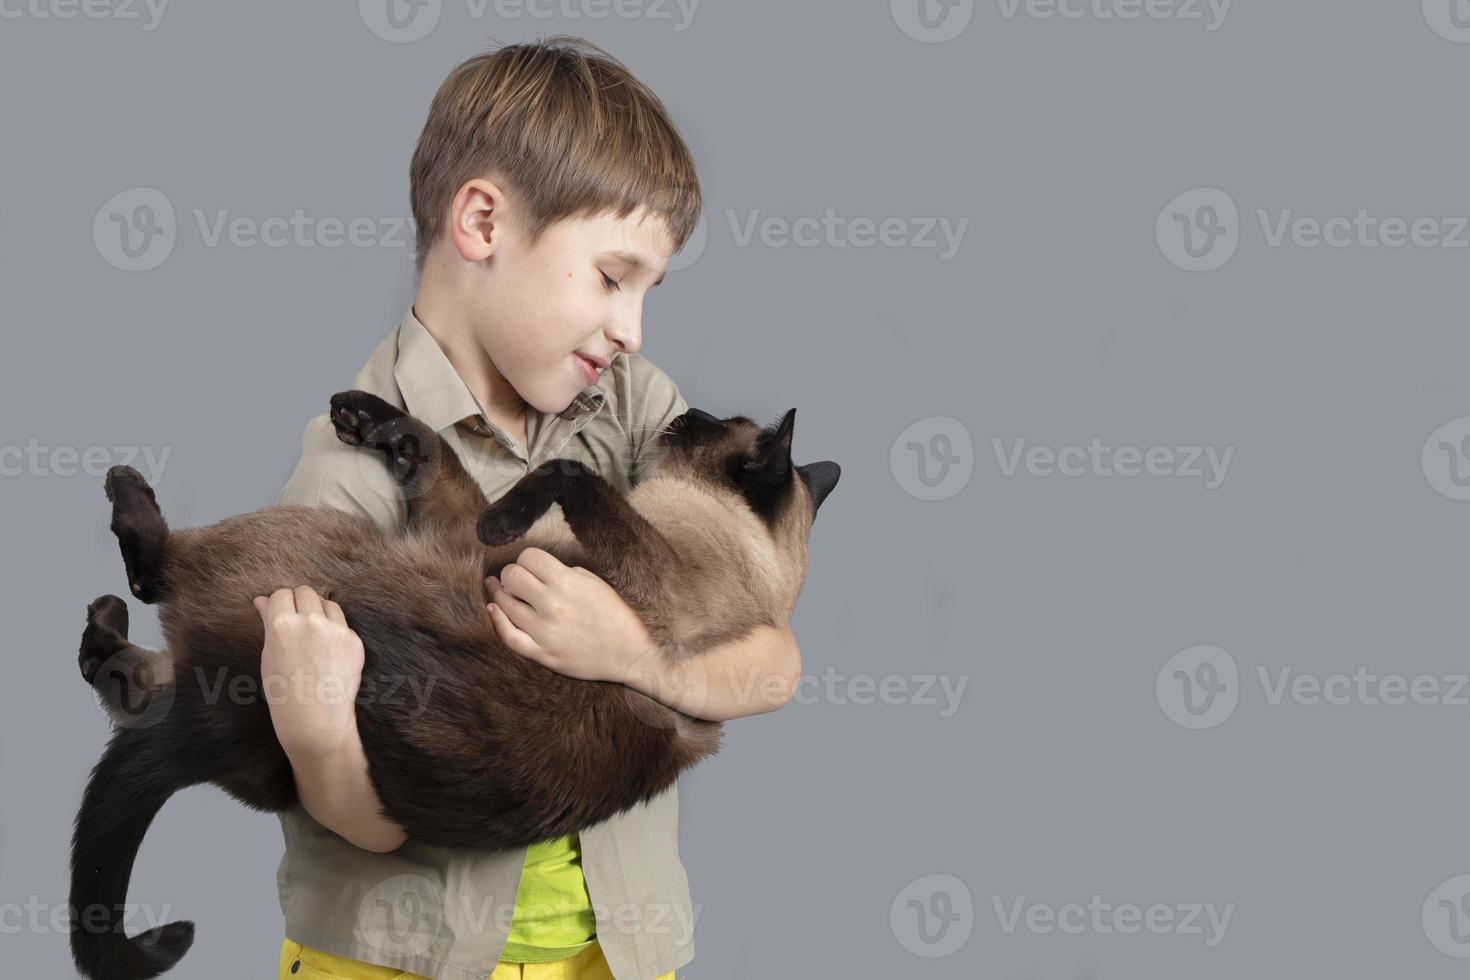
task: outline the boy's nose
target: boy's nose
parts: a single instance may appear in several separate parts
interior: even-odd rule
[[[613,324],[608,331],[608,337],[624,352],[629,354],[636,353],[641,345],[641,326],[638,322],[638,318],[634,317],[631,323],[624,321],[620,321]]]

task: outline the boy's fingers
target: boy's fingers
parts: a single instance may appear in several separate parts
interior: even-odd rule
[[[501,637],[511,651],[524,656],[530,656],[537,648],[534,640],[512,622],[498,603],[490,603],[487,607]]]
[[[296,610],[303,615],[316,614],[325,615],[320,596],[309,586],[301,585],[294,590],[295,594]]]
[[[567,566],[552,554],[540,548],[530,547],[521,551],[514,564],[531,573],[540,582],[550,583],[568,570]]]
[[[273,592],[267,600],[266,615],[267,619],[296,611],[295,595],[292,589],[282,588]]]
[[[329,599],[324,599],[322,603],[325,614],[330,620],[346,626],[345,614],[340,605],[336,601]]]
[[[518,598],[502,587],[496,594],[494,598],[494,603],[511,623],[518,627],[522,627],[529,624],[535,620],[536,614],[532,606]]]
[[[502,570],[499,583],[501,587],[535,608],[542,608],[545,601],[547,586],[537,574],[518,563],[512,563]]]

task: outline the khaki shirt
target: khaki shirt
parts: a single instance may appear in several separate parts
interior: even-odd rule
[[[494,969],[507,938],[527,848],[504,851],[444,849],[410,841],[386,855],[363,850],[319,824],[299,805],[279,814],[286,844],[276,878],[287,938],[334,954],[444,980],[484,979]],[[527,447],[521,447],[486,416],[443,352],[411,309],[374,351],[351,386],[380,396],[439,430],[492,502],[540,462],[561,457],[581,460],[625,492],[641,477],[639,465],[647,438],[688,408],[675,383],[639,354],[617,354],[596,385],[584,389],[564,412],[549,415],[527,406]],[[694,958],[692,906],[677,842],[677,784],[646,803],[580,832],[582,869],[597,921],[597,939],[616,980],[653,980]],[[331,507],[368,516],[386,528],[404,529],[408,511],[381,455],[340,443],[325,411],[306,423],[301,460],[275,503]],[[332,391],[322,391],[323,407]]]

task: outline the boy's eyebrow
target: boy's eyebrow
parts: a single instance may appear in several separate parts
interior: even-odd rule
[[[647,264],[638,256],[625,250],[613,250],[604,254],[621,261],[637,269],[648,269]],[[652,287],[658,287],[664,280],[664,276],[661,275],[656,281],[652,283]]]

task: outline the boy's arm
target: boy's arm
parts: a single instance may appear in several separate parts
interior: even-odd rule
[[[742,638],[725,642],[675,666],[653,640],[639,616],[606,581],[590,569],[568,566],[543,549],[531,547],[521,552],[517,560],[486,580],[490,615],[499,635],[510,650],[567,676],[623,683],[692,717],[721,721],[776,710],[790,700],[800,679],[801,655],[789,626],[760,625]]]
[[[289,759],[302,805],[318,822],[360,848],[376,852],[394,851],[408,839],[404,830],[381,814],[381,804],[369,777],[354,710],[332,712],[327,698],[312,698],[301,704],[288,698],[271,703],[273,725]],[[326,414],[309,420],[302,439],[302,457],[275,504],[330,507],[366,516],[385,527],[401,527],[408,519],[401,492],[379,458],[339,442]],[[275,641],[274,662],[286,673],[313,673],[322,686],[330,675],[337,690],[357,691],[362,669],[360,640],[344,624],[338,631],[318,622],[321,632],[299,629],[268,637],[267,644]]]
[[[653,670],[635,670],[624,683],[661,702],[693,717],[721,721],[773,711],[790,701],[800,680],[802,658],[790,626],[778,627],[762,625],[741,639],[724,643],[680,664],[671,666],[662,655],[642,662],[657,665]]]

